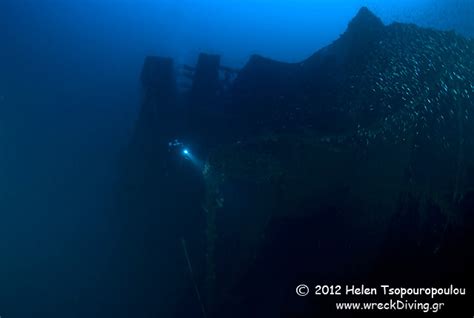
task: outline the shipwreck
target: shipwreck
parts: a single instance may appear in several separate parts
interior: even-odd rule
[[[188,311],[211,317],[296,317],[302,310],[320,313],[332,310],[314,298],[303,300],[294,296],[294,288],[300,283],[372,282],[431,283],[436,276],[441,283],[459,281],[472,287],[473,251],[474,193],[474,41],[451,32],[428,29],[401,23],[386,24],[364,7],[351,22],[340,38],[300,63],[289,64],[254,55],[240,71],[223,66],[216,55],[201,54],[195,67],[175,65],[172,58],[146,57],[141,76],[143,97],[134,135],[124,156],[120,181],[117,218],[127,238],[125,244],[136,261],[136,275],[129,278],[137,292],[136,303],[153,302],[150,291],[171,275],[178,286],[175,291],[182,299],[180,303],[166,302],[172,313]],[[186,241],[194,284],[190,279],[180,243]],[[186,157],[191,150],[196,159],[195,165]],[[167,258],[175,261],[162,261],[163,249]]]

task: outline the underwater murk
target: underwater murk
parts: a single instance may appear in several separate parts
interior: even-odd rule
[[[0,250],[0,317],[203,317],[470,317],[474,316],[474,2],[465,0],[373,1],[170,1],[86,0],[75,3],[64,0],[3,0],[0,4],[1,27],[0,62],[0,208]]]

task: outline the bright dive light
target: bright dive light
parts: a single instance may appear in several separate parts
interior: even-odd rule
[[[193,155],[189,149],[190,148],[182,148],[181,153],[185,160],[186,160],[192,163],[192,164],[200,169],[202,169],[202,163]]]

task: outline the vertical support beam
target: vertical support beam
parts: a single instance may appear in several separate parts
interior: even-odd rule
[[[170,137],[176,129],[175,120],[178,116],[176,106],[176,101],[177,93],[173,59],[151,56],[145,58],[145,60],[141,74],[142,94],[142,102],[137,125],[137,129],[143,138],[148,139],[166,139]]]
[[[206,102],[211,100],[215,98],[219,90],[219,79],[220,57],[219,55],[200,54],[198,60],[196,67],[192,89],[191,93],[194,101],[199,102]]]
[[[174,97],[176,91],[176,87],[174,71],[174,64],[173,59],[152,56],[148,56],[145,60],[141,74],[141,83],[145,93],[145,98],[155,97],[164,100]]]

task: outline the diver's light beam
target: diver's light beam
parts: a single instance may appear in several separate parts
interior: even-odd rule
[[[202,167],[202,163],[194,156],[188,148],[184,148],[182,151],[182,154],[184,158],[188,160],[192,163],[197,167],[201,168]]]

